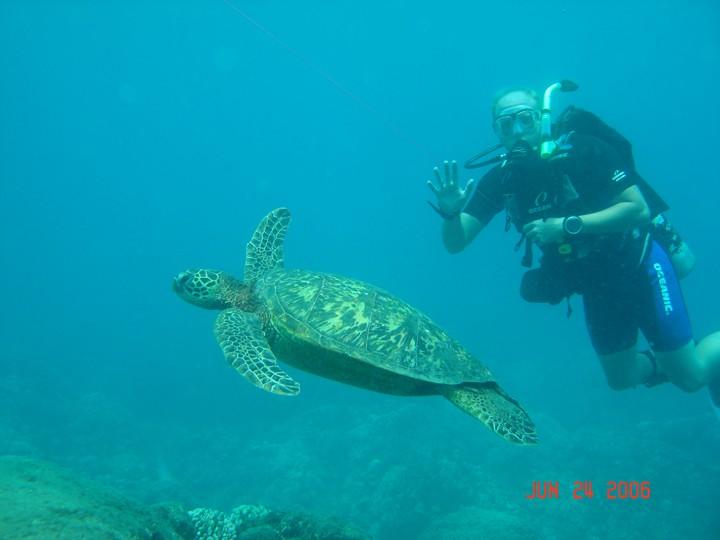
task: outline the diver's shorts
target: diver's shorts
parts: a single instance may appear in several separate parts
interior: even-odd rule
[[[660,352],[674,351],[692,341],[692,329],[679,282],[667,254],[654,240],[639,267],[616,275],[607,272],[604,276],[594,276],[591,282],[583,284],[583,298],[586,322],[593,346],[598,354],[605,355],[619,352],[634,346],[637,340],[638,330],[642,331],[652,350]]]

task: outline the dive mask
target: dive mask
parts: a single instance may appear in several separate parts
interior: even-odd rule
[[[498,136],[506,138],[516,134],[524,135],[534,132],[537,128],[540,118],[540,112],[536,109],[528,107],[524,107],[513,112],[506,112],[496,117],[493,122],[493,129]]]

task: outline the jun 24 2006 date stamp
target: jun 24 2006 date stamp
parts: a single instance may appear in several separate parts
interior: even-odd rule
[[[651,498],[651,490],[649,481],[608,481],[606,484],[605,499],[636,500],[647,500]],[[560,487],[559,482],[549,482],[533,481],[531,487],[531,492],[524,497],[527,499],[560,499]],[[596,494],[593,488],[592,481],[575,481],[573,484],[572,496],[574,500],[589,499],[595,498]]]

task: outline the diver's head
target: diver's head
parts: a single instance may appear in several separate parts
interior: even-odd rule
[[[533,148],[539,145],[541,137],[540,121],[541,115],[541,106],[540,99],[534,91],[527,89],[518,89],[499,93],[492,106],[493,120],[493,128],[500,141],[506,148],[511,149],[520,141],[524,141]]]

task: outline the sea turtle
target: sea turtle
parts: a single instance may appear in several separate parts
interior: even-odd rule
[[[283,207],[272,211],[261,221],[247,246],[243,282],[218,270],[192,269],[182,272],[174,279],[173,288],[181,298],[202,308],[222,310],[215,321],[215,335],[228,363],[253,384],[267,391],[282,395],[298,395],[301,386],[278,365],[278,358],[297,368],[348,384],[393,395],[442,395],[462,410],[479,420],[507,441],[524,445],[537,443],[535,427],[522,407],[499,386],[488,369],[424,314],[383,290],[347,277],[309,271],[284,269],[283,245],[291,213]]]

